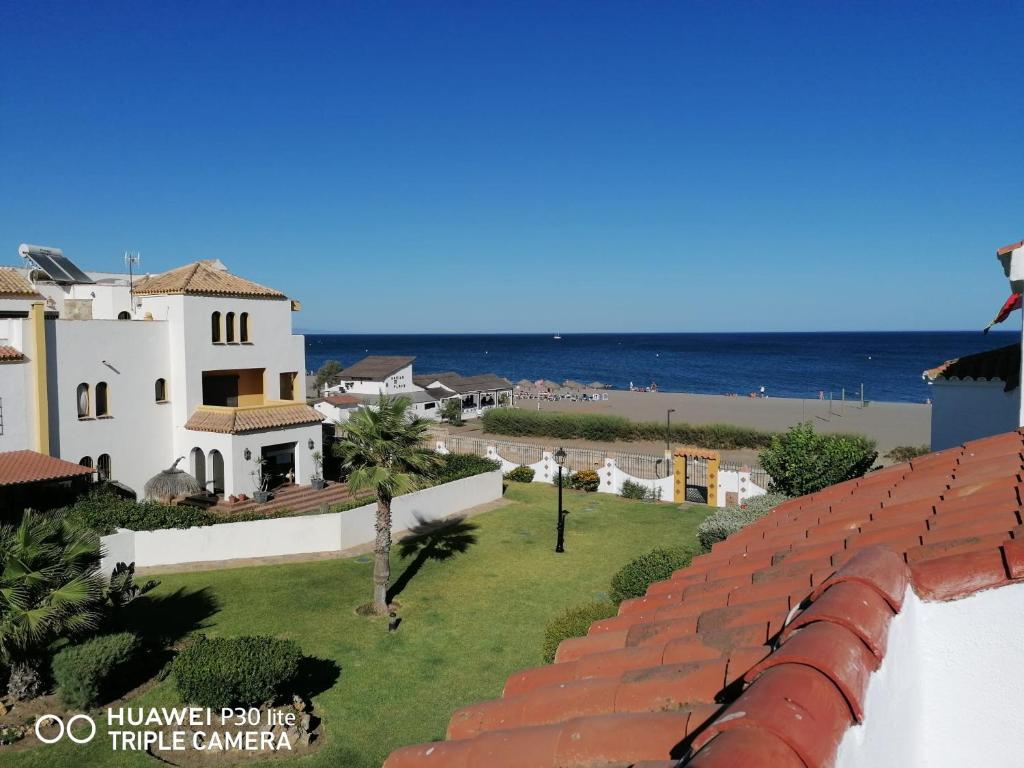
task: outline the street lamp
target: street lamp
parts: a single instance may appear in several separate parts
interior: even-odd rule
[[[563,508],[562,501],[563,480],[562,475],[563,466],[567,455],[561,446],[554,454],[554,458],[558,466],[558,507],[557,530],[557,536],[555,553],[564,553],[564,519],[566,512]]]
[[[670,424],[671,414],[675,412],[676,409],[668,409],[666,415],[666,451],[670,451]]]

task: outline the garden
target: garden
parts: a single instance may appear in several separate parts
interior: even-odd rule
[[[23,712],[82,710],[67,703],[109,706],[112,701],[136,707],[173,706],[227,696],[254,701],[279,695],[287,706],[292,692],[300,694],[318,726],[313,743],[299,751],[308,765],[378,766],[392,749],[405,744],[442,738],[451,712],[467,703],[499,696],[505,678],[514,670],[544,663],[557,639],[584,631],[593,617],[614,610],[614,602],[642,592],[648,581],[663,578],[697,551],[696,529],[710,510],[704,507],[680,507],[570,489],[564,504],[570,510],[565,554],[553,553],[556,490],[549,485],[510,483],[503,506],[476,517],[428,526],[392,548],[389,600],[398,607],[399,628],[388,632],[389,616],[361,616],[355,610],[369,598],[374,556],[207,572],[159,575],[159,585],[121,605],[108,625],[109,647],[67,666],[116,669],[115,678],[72,700],[60,689],[39,699],[50,710],[15,702],[0,723],[17,724]],[[0,764],[22,768],[60,765],[143,766],[155,761],[144,753],[112,751],[101,721],[99,736],[88,744],[37,745],[30,736],[0,750]],[[244,678],[255,691],[232,689],[230,674],[218,679],[213,671],[254,657],[268,674],[262,679]]]

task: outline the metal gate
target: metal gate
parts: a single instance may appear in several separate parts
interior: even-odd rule
[[[708,474],[707,459],[698,457],[687,457],[685,498],[687,502],[704,504],[708,504]]]

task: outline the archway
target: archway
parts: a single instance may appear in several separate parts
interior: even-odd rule
[[[191,450],[191,473],[204,490],[208,490],[206,479],[206,458],[201,448],[196,447]]]
[[[210,474],[212,478],[212,491],[216,494],[223,494],[225,489],[224,466],[223,458],[221,453],[215,449],[210,451],[209,455],[210,469]]]

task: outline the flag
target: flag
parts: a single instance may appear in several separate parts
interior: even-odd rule
[[[1014,293],[1005,302],[996,316],[982,332],[987,334],[993,325],[1001,323],[1014,311],[1022,308],[1022,294],[1018,293]]]

